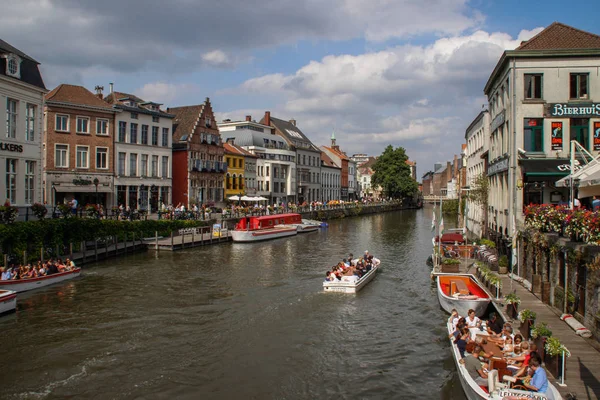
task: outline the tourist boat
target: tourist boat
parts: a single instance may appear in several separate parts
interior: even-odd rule
[[[308,225],[314,225],[320,227],[320,228],[324,228],[328,227],[328,223],[323,221],[314,220],[308,219],[302,219],[302,223]]]
[[[305,224],[304,222],[300,224],[291,224],[292,226],[296,226],[298,233],[306,233],[318,231],[320,228],[320,226],[312,224]]]
[[[483,316],[490,302],[492,297],[487,291],[476,279],[473,275],[467,274],[436,274],[438,294],[438,298],[441,306],[446,312],[451,313],[452,309],[456,309],[461,316],[467,316],[469,309],[473,309],[478,317]]]
[[[7,290],[0,290],[0,314],[2,314],[16,310],[16,300],[17,294],[15,291]]]
[[[287,214],[281,214],[262,216],[248,216],[241,219],[236,225],[234,230],[230,231],[233,242],[253,242],[273,239],[296,235],[298,232],[297,224],[302,224],[301,214],[289,213]]]
[[[80,276],[81,272],[81,268],[76,268],[72,270],[46,276],[34,278],[15,280],[4,280],[0,281],[0,289],[6,289],[18,292],[22,292],[36,289],[67,280]]]
[[[363,276],[356,282],[332,281],[327,280],[323,282],[324,291],[328,292],[351,293],[356,293],[362,289],[368,283],[373,279],[380,265],[380,260],[373,257],[373,265],[372,269]]]
[[[453,331],[452,324],[449,320],[447,326],[451,348],[453,358],[457,369],[460,382],[467,399],[472,400],[514,400],[523,399],[546,400],[549,398],[541,393],[534,392],[510,388],[509,383],[501,382],[498,378],[498,370],[493,370],[488,372],[488,388],[484,387],[477,384],[469,374],[464,364],[460,363],[461,357],[458,347],[454,343],[454,339],[450,337]],[[548,390],[552,391],[554,400],[563,400],[557,389],[548,381]]]

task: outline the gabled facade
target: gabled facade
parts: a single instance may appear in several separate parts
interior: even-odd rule
[[[3,205],[6,200],[12,205],[24,208],[43,200],[42,169],[42,154],[43,106],[44,96],[47,91],[38,67],[39,63],[24,53],[0,39],[0,200]],[[20,210],[21,215],[25,215],[25,210]]]
[[[296,152],[296,171],[297,197],[296,201],[301,204],[305,202],[317,201],[320,197],[321,186],[320,175],[320,151],[297,126],[296,120],[285,121],[277,118],[271,117],[270,112],[266,111],[264,116],[260,122],[265,125],[275,127],[274,133],[285,139],[289,147]]]
[[[44,148],[44,165],[45,201],[51,205],[69,202],[75,199],[80,207],[90,204],[100,204],[106,209],[114,206],[114,170],[113,166],[114,148],[114,125],[116,110],[108,103],[103,100],[100,88],[96,95],[81,86],[62,84],[46,95],[45,109]]]
[[[326,203],[333,200],[340,200],[341,192],[341,167],[335,164],[335,162],[328,156],[326,152],[320,152],[321,162],[321,181],[322,183],[321,198],[317,200]]]
[[[209,98],[206,98],[205,102],[200,105],[168,108],[167,113],[174,115],[173,130],[173,204],[183,204],[189,207],[195,204],[200,205],[224,205],[223,178],[227,171],[227,165],[224,161],[224,149]]]
[[[341,176],[340,199],[344,201],[350,200],[349,195],[349,179],[350,175],[349,170],[349,157],[342,151],[340,149],[336,142],[335,136],[332,133],[331,143],[331,147],[325,146],[321,146],[320,149],[326,153],[328,157],[332,159],[335,164],[341,167]]]
[[[160,209],[162,204],[167,205],[171,204],[172,177],[171,172],[173,115],[160,110],[161,104],[146,101],[134,95],[115,91],[111,82],[109,95],[104,99],[118,111],[115,120],[115,148],[114,152],[115,168],[115,186],[116,204],[127,207],[155,212]]]
[[[245,195],[252,196],[256,195],[256,156],[235,144],[234,139],[230,139],[224,143],[225,156],[225,160],[227,164],[227,172],[224,179],[225,195],[226,199],[232,196],[243,196]]]
[[[255,122],[249,114],[244,121],[236,121],[226,120],[219,124],[219,128],[222,138],[226,141],[230,141],[257,157],[252,161],[248,161],[248,176],[251,177],[251,166],[255,167],[255,179],[256,195],[267,198],[270,204],[296,202],[296,152],[292,150],[284,138],[275,134],[275,127]]]

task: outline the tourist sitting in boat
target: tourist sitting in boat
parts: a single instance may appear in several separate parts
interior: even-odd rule
[[[47,275],[50,275],[59,273],[59,271],[55,263],[51,260],[50,260],[47,265]]]
[[[518,334],[515,334],[513,339],[514,345],[515,349],[516,348],[520,347],[523,341],[523,338],[521,334],[520,333],[516,333]]]
[[[471,342],[471,336],[469,328],[465,325],[462,325],[460,329],[460,334],[456,339],[454,342],[458,349],[462,358],[464,358],[467,345]]]
[[[501,345],[502,351],[502,352],[506,354],[507,353],[512,354],[514,350],[513,338],[511,336],[507,336],[505,340],[503,345]]]
[[[528,379],[524,380],[523,385],[529,389],[529,390],[544,394],[548,399],[553,400],[553,394],[551,390],[548,390],[548,381],[546,372],[542,366],[540,360],[536,359],[530,359],[530,366],[534,373],[530,380]]]
[[[473,309],[469,309],[468,311],[468,315],[466,319],[466,322],[469,328],[480,328],[482,324],[482,321],[475,315],[475,311]]]
[[[335,272],[333,271],[326,273],[326,280],[329,281],[338,281],[339,279]]]
[[[495,312],[492,312],[487,322],[486,323],[486,329],[488,334],[492,337],[499,337],[502,331],[503,327],[500,320]]]
[[[471,377],[477,385],[487,387],[488,385],[488,376],[486,372],[488,365],[483,363],[479,360],[479,355],[483,348],[479,345],[474,343],[468,343],[465,352],[469,354],[459,361],[464,364],[467,371]]]

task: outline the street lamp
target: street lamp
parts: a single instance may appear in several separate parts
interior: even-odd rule
[[[94,178],[93,183],[95,186],[95,191],[96,205],[98,205],[98,188],[99,182],[98,178]]]

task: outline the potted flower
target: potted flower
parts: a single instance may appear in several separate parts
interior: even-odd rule
[[[70,206],[66,204],[62,203],[57,206],[58,211],[61,213],[64,218],[67,218],[71,216],[72,215]]]
[[[507,274],[508,272],[508,264],[509,266],[508,259],[508,258],[505,254],[498,259],[498,264],[499,268],[498,272],[501,274]]]
[[[451,258],[445,258],[442,263],[442,272],[447,273],[458,273],[459,271],[460,260]]]
[[[507,313],[513,320],[518,318],[518,308],[521,302],[521,300],[518,295],[515,294],[517,293],[510,293],[505,296],[505,302],[507,306]]]
[[[530,332],[531,328],[534,324],[537,315],[533,310],[525,309],[518,313],[519,320],[521,321],[520,331],[524,338],[528,340],[531,337]]]
[[[38,203],[34,203],[31,207],[31,210],[34,215],[40,220],[44,218],[47,213],[47,208],[42,204]]]
[[[497,298],[500,296],[500,290],[502,286],[502,284],[501,280],[499,276],[493,273],[490,273],[490,276],[488,280],[490,285],[490,291],[491,289],[493,293],[494,291]]]
[[[552,373],[555,378],[557,378],[563,374],[562,368],[563,363],[562,360],[563,356],[570,357],[570,353],[568,349],[562,344],[558,338],[552,336],[547,338],[544,348],[545,352],[545,364],[547,369]],[[566,362],[565,365],[566,368]]]
[[[543,362],[545,358],[545,344],[548,338],[552,337],[552,331],[548,327],[548,325],[543,321],[540,325],[534,325],[531,330],[531,337],[536,345],[540,356]]]

